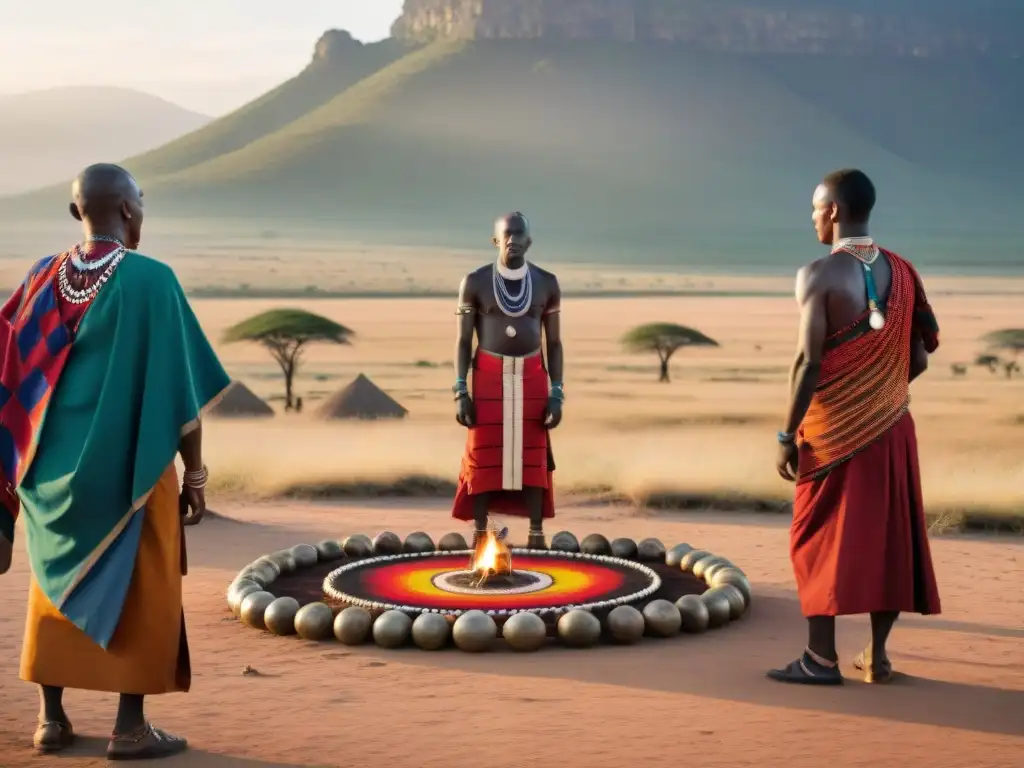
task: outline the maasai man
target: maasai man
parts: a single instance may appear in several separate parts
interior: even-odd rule
[[[457,313],[456,382],[453,388],[457,409],[457,421],[469,430],[453,511],[455,519],[475,522],[474,546],[487,526],[489,512],[530,517],[529,548],[546,549],[542,519],[554,516],[552,472],[554,467],[548,431],[557,427],[562,419],[563,387],[563,357],[560,333],[560,290],[556,276],[527,261],[527,253],[532,244],[528,219],[517,211],[496,220],[493,241],[498,250],[497,261],[468,274],[461,283]],[[541,354],[542,333],[546,341],[547,367]],[[466,381],[472,364],[472,396]],[[473,349],[474,332],[477,338],[477,349]]]
[[[84,224],[85,242],[37,263],[1,311],[0,338],[4,342],[0,405],[0,465],[6,481],[0,520],[0,538],[9,551],[20,506],[32,576],[21,666],[21,678],[41,686],[41,710],[33,744],[42,752],[57,752],[73,742],[74,731],[61,702],[65,687],[120,693],[120,702],[108,750],[110,759],[143,759],[181,753],[187,742],[146,723],[143,696],[190,689],[190,666],[182,606],[182,577],[186,570],[183,523],[197,523],[205,509],[201,414],[229,382],[170,268],[137,252],[143,218],[142,194],[134,179],[118,166],[98,165],[87,168],[74,183],[71,214]],[[180,494],[174,462],[179,453],[184,463],[184,487]]]
[[[810,626],[807,649],[798,660],[768,675],[781,682],[834,685],[843,683],[835,643],[835,616],[870,613],[872,642],[853,662],[869,682],[888,682],[893,675],[885,644],[900,612],[939,614],[940,603],[926,534],[915,428],[909,409],[909,384],[927,369],[928,355],[939,347],[938,328],[918,274],[909,262],[875,244],[868,234],[868,221],[877,197],[872,182],[859,170],[842,170],[828,175],[813,196],[813,221],[820,242],[831,247],[831,254],[802,268],[797,277],[796,294],[801,314],[798,350],[790,378],[791,402],[778,442],[777,470],[783,478],[796,483],[790,552],[802,608]]]

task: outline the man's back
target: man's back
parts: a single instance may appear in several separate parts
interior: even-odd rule
[[[831,336],[848,328],[861,319],[868,310],[868,292],[864,264],[852,255],[844,252],[837,252],[819,261],[816,265],[822,279],[822,284],[827,293],[826,303],[827,333]],[[889,296],[892,284],[892,266],[883,251],[871,266],[871,272],[880,305],[884,306]]]

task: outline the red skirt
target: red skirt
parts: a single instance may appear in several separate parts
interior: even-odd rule
[[[553,479],[554,462],[551,455],[549,433],[544,423],[548,393],[548,375],[539,352],[527,357],[505,357],[478,350],[472,374],[472,392],[476,413],[476,425],[469,429],[453,510],[453,518],[466,521],[473,520],[473,495],[490,494],[489,512],[519,516],[529,516],[522,494],[525,488],[543,488],[543,514],[546,519],[554,516]]]
[[[797,483],[791,532],[791,557],[804,616],[832,616],[894,611],[937,615],[941,609],[925,524],[914,420],[908,412],[880,438],[823,476]]]

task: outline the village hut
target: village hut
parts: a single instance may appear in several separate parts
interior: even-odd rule
[[[240,381],[235,380],[229,386],[221,398],[209,411],[209,416],[217,418],[233,418],[237,419],[274,417],[275,413],[272,407],[256,395]]]
[[[401,419],[409,412],[363,374],[359,374],[350,384],[324,401],[317,410],[317,417],[324,420],[351,419],[373,420],[380,419]]]

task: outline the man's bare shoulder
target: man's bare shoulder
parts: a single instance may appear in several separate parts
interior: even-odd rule
[[[796,297],[801,303],[811,296],[817,294],[827,292],[832,285],[840,279],[841,275],[835,268],[836,262],[832,259],[825,257],[815,260],[801,267],[797,274],[796,281]]]
[[[537,276],[550,282],[557,283],[557,276],[552,272],[543,268],[536,264],[531,262],[531,265],[536,272]]]

